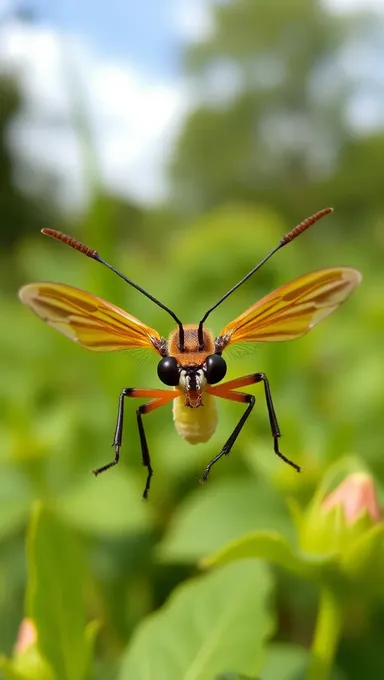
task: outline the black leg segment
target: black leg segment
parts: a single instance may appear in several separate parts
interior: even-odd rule
[[[145,404],[137,409],[136,414],[139,433],[140,439],[142,458],[143,466],[147,467],[148,474],[147,475],[146,483],[143,494],[143,498],[147,499],[150,487],[150,483],[153,472],[151,465],[151,460],[145,433],[142,420],[142,414],[145,414]]]
[[[115,448],[115,455],[114,459],[110,462],[92,471],[95,476],[96,476],[116,465],[119,461],[120,453],[120,449],[122,441],[123,422],[124,416],[124,397],[128,396],[132,393],[132,389],[128,388],[124,388],[119,397],[118,411],[115,432],[112,446]]]
[[[113,460],[106,464],[92,471],[95,477],[119,463],[120,451],[122,443],[124,412],[124,401],[126,397],[133,397],[142,398],[146,396],[152,396],[149,390],[140,390],[133,388],[126,388],[122,390],[119,398],[117,419],[113,443],[115,450],[115,456]],[[153,472],[151,465],[151,460],[142,420],[143,415],[166,403],[154,390],[153,393],[154,399],[146,404],[141,405],[136,412],[137,423],[139,432],[143,465],[147,468],[148,472],[143,497],[147,498],[150,486],[150,482]]]
[[[243,427],[253,408],[255,403],[255,399],[254,395],[244,394],[244,402],[248,404],[247,408],[230,436],[219,454],[213,458],[207,466],[200,480],[201,483],[203,483],[207,480],[211,467],[219,460],[224,456],[229,454],[235,442]]]
[[[228,455],[252,409],[255,401],[254,396],[241,392],[237,392],[237,389],[261,382],[263,382],[271,432],[274,442],[274,452],[286,463],[292,467],[298,472],[302,472],[302,468],[282,454],[279,449],[279,439],[281,435],[273,403],[268,379],[264,373],[255,373],[229,381],[223,384],[208,387],[209,393],[215,396],[237,402],[248,403],[249,405],[232,434],[229,438],[222,450],[208,465],[201,479],[201,482],[206,482],[211,466],[224,455]]]
[[[279,449],[279,445],[278,441],[281,436],[281,434],[276,415],[273,404],[269,383],[268,379],[264,373],[254,374],[255,382],[263,382],[271,430],[274,441],[274,452],[286,463],[292,467],[298,472],[302,472],[302,468],[282,454]]]

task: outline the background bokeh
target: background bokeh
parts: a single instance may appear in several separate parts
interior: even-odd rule
[[[10,654],[25,607],[25,533],[32,502],[36,497],[52,505],[83,544],[89,574],[86,598],[89,616],[102,619],[93,678],[116,678],[116,667],[138,621],[163,604],[171,590],[196,571],[196,560],[252,528],[276,528],[289,535],[288,496],[305,503],[329,464],[345,455],[358,456],[374,475],[380,493],[384,478],[383,433],[384,379],[383,340],[384,323],[384,64],[382,3],[326,3],[319,0],[190,2],[97,3],[64,1],[52,5],[42,0],[21,5],[0,1],[0,467],[0,650]],[[148,504],[140,500],[146,476],[141,464],[134,403],[127,403],[121,464],[96,480],[88,472],[109,460],[119,392],[124,386],[157,387],[156,361],[131,354],[98,354],[85,351],[41,323],[17,299],[17,289],[26,282],[45,280],[67,282],[114,302],[167,336],[173,326],[165,313],[98,264],[39,234],[47,226],[69,233],[98,250],[103,257],[170,306],[186,322],[197,322],[208,307],[241,277],[299,220],[330,204],[336,212],[277,255],[211,316],[209,326],[216,332],[266,292],[304,272],[333,265],[351,265],[363,273],[363,284],[337,313],[300,341],[256,347],[254,352],[229,359],[229,377],[264,370],[270,380],[283,437],[281,450],[306,469],[301,477],[274,457],[262,388],[256,387],[257,407],[230,456],[215,467],[205,488],[197,483],[205,464],[215,455],[240,416],[239,405],[220,402],[220,424],[209,443],[192,448],[174,432],[170,405],[144,419],[155,472]],[[338,656],[338,665],[348,679],[383,677],[384,606],[378,601],[369,620],[358,612],[350,618]],[[277,641],[310,644],[317,601],[312,589],[276,572]]]

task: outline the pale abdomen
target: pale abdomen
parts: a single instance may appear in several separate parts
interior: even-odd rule
[[[197,408],[193,408],[185,406],[185,395],[176,398],[173,403],[173,416],[176,429],[179,435],[180,435],[191,444],[195,444],[208,441],[216,430],[218,418],[217,409],[215,399],[212,395],[205,393],[202,395],[203,405]]]

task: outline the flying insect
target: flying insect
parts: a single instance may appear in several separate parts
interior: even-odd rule
[[[275,248],[260,261],[256,266],[209,308],[198,324],[183,324],[173,311],[104,260],[97,251],[88,247],[72,237],[52,229],[43,229],[42,233],[66,244],[107,267],[169,314],[177,325],[167,340],[146,324],[113,304],[84,291],[61,283],[30,283],[19,290],[20,299],[48,324],[72,340],[93,351],[116,351],[131,348],[147,349],[159,355],[157,373],[160,381],[173,390],[126,387],[120,393],[116,426],[113,443],[115,455],[113,460],[92,471],[96,476],[118,464],[123,435],[124,406],[126,398],[150,399],[136,410],[143,465],[148,469],[143,496],[147,498],[153,473],[148,445],[143,424],[143,416],[173,401],[174,424],[179,435],[192,444],[208,441],[216,430],[218,420],[215,397],[243,403],[247,407],[221,451],[207,464],[200,481],[205,483],[213,465],[229,453],[256,403],[254,395],[237,390],[258,383],[263,383],[274,451],[283,461],[300,473],[303,469],[284,455],[279,448],[280,430],[274,407],[268,377],[261,371],[222,383],[228,369],[222,353],[237,343],[286,341],[301,337],[340,306],[361,281],[361,273],[355,269],[344,267],[324,269],[305,274],[271,292],[225,326],[216,338],[205,324],[208,316],[272,257],[274,253],[292,241],[320,219],[334,211],[327,207],[304,220],[283,237]]]

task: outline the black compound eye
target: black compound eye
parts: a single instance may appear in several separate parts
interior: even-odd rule
[[[227,370],[226,362],[221,356],[217,354],[213,354],[208,356],[206,360],[206,379],[209,384],[214,384],[219,382],[225,377]]]
[[[177,386],[179,383],[179,376],[178,363],[174,357],[165,357],[160,360],[157,369],[158,377],[163,383],[169,386]]]

